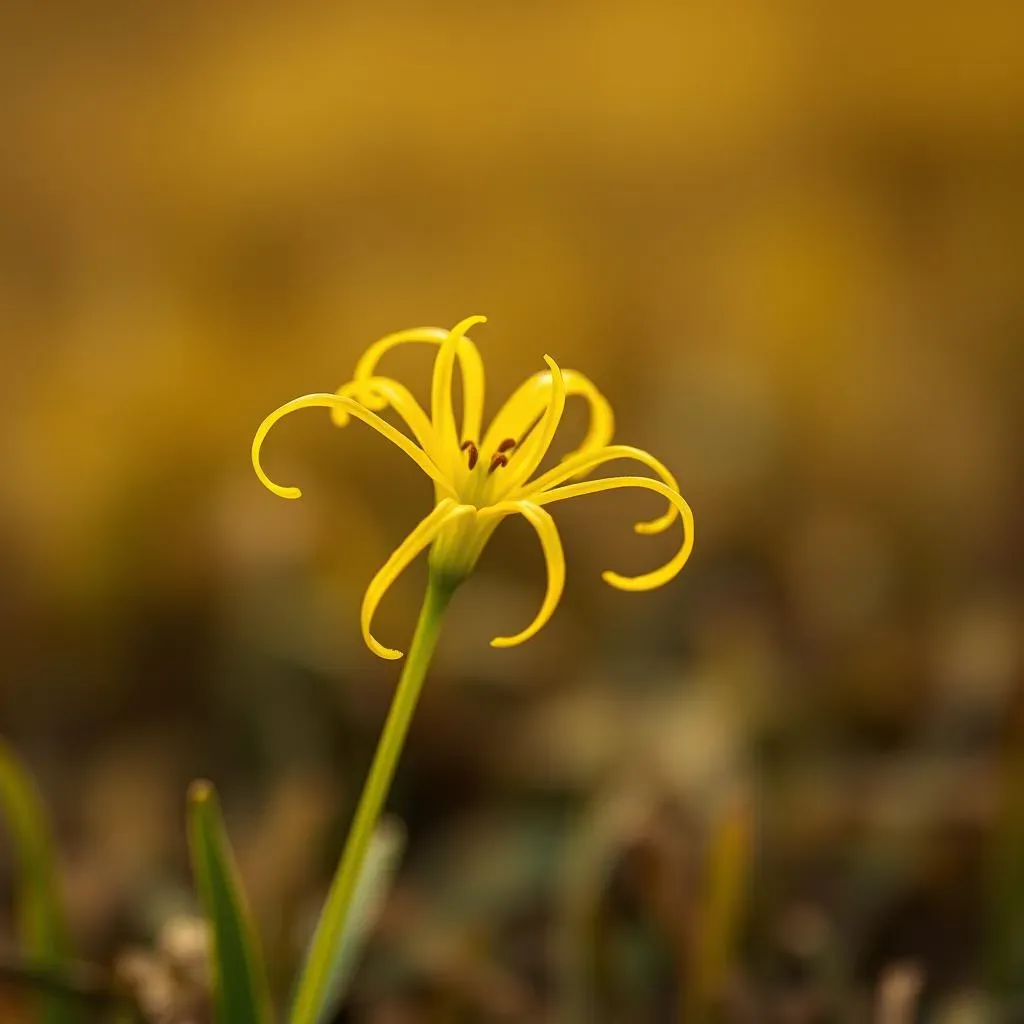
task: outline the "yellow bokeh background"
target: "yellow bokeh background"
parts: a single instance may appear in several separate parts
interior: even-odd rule
[[[550,355],[589,374],[617,411],[617,439],[650,449],[674,470],[697,518],[697,546],[690,567],[669,587],[645,596],[609,591],[598,574],[646,571],[675,541],[634,537],[654,498],[612,496],[560,508],[570,586],[559,614],[542,635],[516,652],[491,651],[486,640],[527,623],[542,593],[542,562],[526,529],[502,535],[457,607],[420,725],[426,760],[471,721],[476,740],[492,750],[463,756],[525,786],[520,771],[591,780],[586,768],[620,711],[581,706],[594,679],[702,680],[745,723],[797,720],[811,732],[889,730],[902,743],[943,707],[949,681],[1018,652],[1021,601],[1022,381],[1024,380],[1024,7],[1003,3],[23,3],[4,13],[0,32],[0,728],[22,743],[62,807],[132,776],[151,740],[162,768],[138,806],[171,809],[182,778],[250,763],[240,753],[211,757],[208,695],[224,685],[218,730],[249,714],[260,737],[307,692],[286,682],[247,690],[244,672],[218,683],[223,665],[283,661],[321,679],[330,708],[360,708],[350,729],[370,743],[383,713],[394,667],[379,663],[360,644],[357,609],[365,584],[430,501],[430,488],[400,456],[358,425],[336,432],[325,414],[306,413],[275,430],[264,463],[274,479],[303,486],[302,503],[283,503],[258,486],[247,448],[263,415],[297,394],[336,388],[375,338],[408,325],[449,325],[474,312],[490,321],[473,331],[488,367],[489,409]],[[539,724],[505,747],[468,711],[452,681],[488,680],[527,700]],[[121,805],[98,811],[78,840],[144,878],[175,847],[173,820],[148,841],[127,826],[119,854],[95,837],[109,833]],[[378,636],[400,648],[413,627],[422,568],[400,582],[382,610]],[[87,934],[126,890],[105,902],[84,884],[75,906]],[[803,802],[777,804],[804,842],[815,831]],[[429,366],[413,354],[393,362],[423,393]],[[351,793],[366,759],[352,761],[341,790]],[[568,433],[582,430],[581,412],[568,416]]]

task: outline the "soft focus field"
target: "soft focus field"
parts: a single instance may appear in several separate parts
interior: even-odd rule
[[[397,675],[360,640],[358,606],[371,575],[429,506],[431,489],[403,457],[358,424],[337,432],[324,412],[299,415],[276,430],[264,456],[268,472],[305,490],[302,502],[280,502],[254,479],[247,449],[261,417],[294,395],[338,387],[367,343],[396,328],[489,316],[473,333],[488,365],[491,409],[549,354],[595,379],[618,411],[617,439],[651,449],[674,470],[697,518],[696,553],[677,581],[651,594],[621,594],[600,582],[601,569],[641,572],[669,556],[673,539],[635,537],[631,522],[662,507],[651,495],[613,494],[558,506],[570,575],[556,619],[525,647],[492,651],[487,640],[529,622],[543,589],[537,541],[522,522],[500,532],[456,601],[389,803],[408,829],[407,852],[344,1019],[369,1023],[681,1020],[724,819],[742,815],[753,843],[739,931],[718,1013],[727,1021],[913,1020],[875,1012],[880,982],[894,1014],[901,984],[923,983],[923,1008],[945,1021],[1012,1020],[1024,982],[1024,243],[1024,8],[1012,2],[863,4],[631,3],[126,3],[13,3],[0,19],[0,731],[33,769],[55,819],[66,900],[82,959],[108,964],[194,910],[184,842],[184,790],[197,775],[216,781],[272,969],[287,980],[330,877]],[[426,576],[419,565],[388,596],[376,632],[385,644],[406,646]],[[430,362],[412,353],[389,364],[426,389]],[[575,406],[566,426],[566,449],[584,428]],[[0,845],[0,888],[10,889],[7,847]],[[579,1008],[580,989],[598,993],[599,1010]]]

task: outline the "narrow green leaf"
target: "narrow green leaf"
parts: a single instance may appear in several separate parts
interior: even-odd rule
[[[341,937],[331,956],[330,975],[315,1017],[317,1024],[328,1024],[341,1006],[369,935],[378,918],[393,881],[405,842],[404,830],[398,818],[386,818],[375,829],[356,887]]]
[[[210,782],[196,781],[190,788],[188,802],[188,827],[192,865],[198,893],[211,931],[214,1004],[218,1024],[270,1024],[272,1012],[268,986],[257,939],[247,913],[235,863],[225,831],[215,790]]]
[[[69,957],[67,931],[58,891],[53,847],[46,814],[34,783],[18,759],[4,742],[0,740],[0,804],[13,841],[15,876],[14,892],[17,935],[21,953],[35,966],[53,968],[63,965]],[[39,1020],[45,1024],[66,1024],[78,1018],[70,999],[52,994],[39,996]]]

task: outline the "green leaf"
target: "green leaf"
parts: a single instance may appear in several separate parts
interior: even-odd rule
[[[340,940],[332,952],[329,979],[316,1012],[316,1024],[328,1024],[341,1006],[369,935],[379,915],[392,884],[405,842],[404,830],[398,818],[386,818],[375,829],[357,884]]]
[[[257,939],[246,910],[235,863],[225,831],[215,790],[210,782],[198,781],[190,786],[188,802],[188,830],[192,865],[198,893],[211,930],[214,1001],[217,1024],[270,1024],[272,1013],[269,989]]]
[[[58,892],[53,847],[46,814],[33,781],[17,758],[5,743],[0,740],[0,802],[14,846],[16,928],[20,951],[32,965],[47,968],[62,966],[70,956],[67,930]],[[39,1020],[45,1024],[66,1024],[77,1019],[75,1008],[67,998],[52,994],[39,996]]]

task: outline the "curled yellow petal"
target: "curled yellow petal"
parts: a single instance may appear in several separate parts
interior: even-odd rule
[[[459,341],[456,354],[463,380],[463,409],[462,438],[476,440],[480,437],[484,401],[485,381],[483,365],[479,352],[472,340],[464,336]],[[418,327],[397,332],[388,335],[371,345],[359,360],[354,373],[354,382],[363,381],[375,376],[378,363],[388,351],[403,344],[422,343],[441,345],[447,340],[452,332],[439,327]],[[366,403],[369,408],[379,411],[385,407],[387,400],[380,397],[373,397]],[[470,317],[471,322],[485,322],[485,317]],[[463,332],[468,329],[467,321],[462,321]]]
[[[339,409],[369,425],[398,447],[415,462],[428,477],[435,481],[443,492],[455,498],[453,487],[427,454],[396,428],[354,400],[333,394],[322,393],[303,396],[293,400],[280,407],[265,418],[258,429],[252,443],[251,456],[254,469],[261,482],[274,493],[283,498],[295,499],[301,496],[301,490],[296,487],[281,486],[271,481],[262,468],[260,461],[260,453],[263,442],[269,431],[279,419],[297,410],[314,407]]]
[[[551,383],[547,406],[539,423],[519,449],[512,453],[504,478],[501,493],[506,495],[527,482],[545,456],[554,438],[564,411],[566,395],[563,379],[557,363],[549,356],[545,354],[544,359],[550,369]]]
[[[384,406],[391,406],[403,419],[420,445],[436,463],[437,459],[437,444],[430,419],[406,387],[393,379],[384,377],[371,377],[363,380],[349,382],[337,390],[336,394],[340,397],[354,399],[368,408],[378,407],[380,399],[384,399]],[[347,426],[351,414],[345,409],[336,407],[331,410],[332,421],[339,427]]]
[[[641,477],[616,477],[607,479],[571,484],[535,495],[531,500],[536,504],[543,505],[571,498],[619,488],[638,488],[650,490],[667,498],[675,507],[681,516],[684,535],[680,549],[670,561],[655,571],[635,577],[628,577],[609,571],[603,573],[601,578],[616,588],[629,591],[642,591],[656,588],[670,581],[684,566],[692,550],[694,535],[693,516],[689,506],[678,492],[660,481]]]
[[[496,415],[489,428],[481,446],[481,451],[492,452],[506,438],[519,438],[549,404],[552,385],[552,372],[540,371],[532,376],[516,390]],[[561,370],[566,398],[579,396],[585,399],[589,407],[590,417],[586,434],[577,449],[566,456],[565,460],[606,446],[614,434],[614,416],[610,403],[586,376],[576,370]]]
[[[476,323],[485,322],[486,318],[482,316],[470,316],[453,327],[447,338],[442,344],[435,360],[432,380],[431,399],[431,418],[434,432],[447,465],[442,461],[442,468],[450,474],[454,472],[454,463],[459,454],[459,441],[455,425],[452,396],[455,360],[464,332]]]
[[[529,499],[541,491],[548,490],[611,461],[618,459],[632,459],[642,463],[657,473],[664,483],[674,491],[679,492],[679,486],[674,476],[660,460],[644,450],[626,445],[611,445],[595,451],[585,452],[569,457],[561,464],[526,485],[521,493],[515,496],[524,499]],[[635,523],[635,531],[642,534],[654,534],[662,532],[674,523],[677,513],[676,505],[670,503],[668,511],[656,520]]]
[[[541,371],[532,375],[512,393],[493,418],[481,443],[481,450],[487,453],[494,451],[507,438],[519,439],[549,403],[551,388],[551,375],[549,371]]]
[[[372,652],[382,658],[392,660],[402,658],[402,652],[384,647],[371,634],[372,619],[384,594],[403,571],[436,537],[444,527],[453,520],[476,511],[471,506],[461,505],[453,499],[444,499],[413,530],[393,553],[372,580],[364,596],[361,611],[361,629],[365,642]]]
[[[582,455],[604,447],[609,444],[614,433],[614,415],[610,403],[590,380],[582,374],[574,370],[562,371],[567,396],[581,396],[588,402],[590,417],[587,431],[582,441],[576,450],[565,457],[565,461],[576,455]]]
[[[566,571],[564,553],[557,528],[551,515],[529,501],[503,502],[487,510],[486,514],[505,515],[518,512],[532,525],[540,540],[547,568],[547,589],[540,611],[528,627],[514,636],[493,638],[490,645],[497,648],[511,647],[522,643],[534,636],[551,618],[560,600],[564,587]]]

